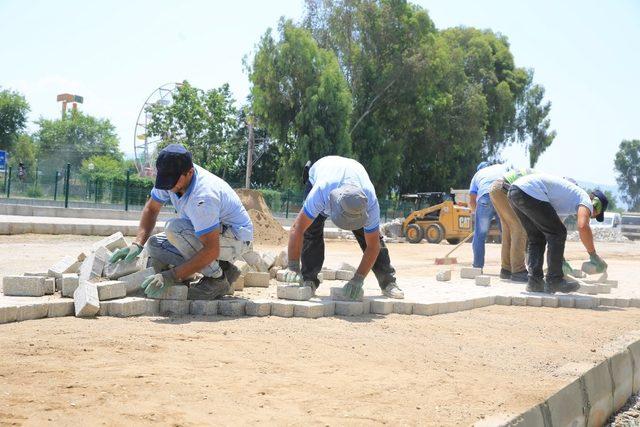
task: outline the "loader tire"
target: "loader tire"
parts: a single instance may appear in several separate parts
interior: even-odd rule
[[[423,238],[423,231],[421,227],[417,224],[410,224],[409,226],[408,224],[405,234],[406,234],[406,238],[409,243],[419,243]]]
[[[443,240],[444,236],[444,231],[443,227],[439,224],[431,224],[426,228],[425,233],[425,237],[428,243],[437,244]]]

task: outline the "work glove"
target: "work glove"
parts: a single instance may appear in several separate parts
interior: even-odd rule
[[[130,262],[138,256],[142,252],[143,248],[140,244],[135,242],[130,245],[124,248],[119,249],[113,253],[109,260],[109,263],[114,263],[124,259],[125,262]]]
[[[590,258],[589,263],[593,265],[595,268],[597,273],[601,273],[607,270],[608,265],[607,264],[595,251],[594,252],[589,254]]]
[[[562,265],[562,270],[565,276],[566,275],[574,275],[574,270],[567,260],[563,258]]]
[[[177,280],[174,269],[173,268],[148,277],[140,284],[140,288],[144,289],[144,293],[151,298],[158,298],[167,288],[176,284]]]
[[[362,298],[363,292],[364,276],[356,273],[353,278],[344,285],[343,290],[343,295],[347,298],[352,300],[356,300]]]
[[[289,260],[287,268],[284,273],[284,283],[297,283],[301,285],[303,282],[301,272],[300,262],[298,261]]]

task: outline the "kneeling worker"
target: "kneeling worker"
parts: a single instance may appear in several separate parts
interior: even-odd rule
[[[572,292],[578,289],[579,284],[565,281],[563,270],[563,260],[567,231],[560,217],[577,214],[577,222],[580,238],[590,257],[590,262],[598,272],[606,271],[607,265],[596,253],[589,218],[596,218],[599,223],[603,221],[608,202],[606,197],[599,189],[589,194],[568,180],[548,174],[534,173],[517,179],[511,186],[508,193],[509,200],[527,234],[528,291],[543,292]],[[543,280],[543,259],[546,245],[547,247],[547,271],[546,284]]]
[[[405,295],[396,283],[395,271],[390,262],[389,254],[379,231],[380,210],[374,187],[364,167],[358,161],[338,156],[327,156],[318,160],[309,168],[309,163],[305,168],[306,195],[303,206],[290,230],[288,250],[289,264],[285,277],[286,282],[299,283],[304,286],[310,286],[315,291],[319,284],[317,276],[321,270],[324,260],[324,247],[323,230],[326,219],[331,218],[332,222],[340,228],[352,231],[364,254],[354,276],[344,287],[344,295],[352,299],[357,299],[362,295],[363,282],[366,275],[373,270],[384,295],[391,298],[402,299]]]
[[[147,278],[141,285],[148,296],[159,296],[166,287],[186,281],[198,271],[205,276],[188,289],[188,299],[218,299],[228,292],[232,283],[241,275],[232,262],[250,249],[253,238],[253,225],[237,194],[226,182],[199,166],[193,164],[191,155],[183,145],[172,144],[160,151],[156,164],[157,175],[151,195],[142,212],[138,233],[135,240],[129,247],[118,250],[111,256],[110,263],[123,259],[132,260],[139,254],[146,243],[149,256],[157,273]],[[170,201],[178,214],[178,218],[166,221],[165,232],[149,237],[153,229],[162,206]]]

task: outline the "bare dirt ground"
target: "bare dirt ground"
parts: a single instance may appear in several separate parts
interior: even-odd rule
[[[433,317],[391,315],[382,317],[304,319],[195,317],[169,318],[99,318],[92,320],[69,318],[47,319],[0,325],[0,425],[98,425],[148,424],[195,425],[210,424],[359,425],[382,424],[403,425],[466,425],[500,414],[516,414],[538,402],[628,340],[640,338],[640,309],[583,310],[495,306]],[[0,236],[0,276],[30,270],[41,271],[68,252],[73,254],[99,238],[71,236]],[[434,274],[433,258],[447,253],[448,245],[393,244],[389,250],[400,280]],[[598,244],[598,250],[610,265],[611,277],[640,287],[637,270],[640,253],[639,244]],[[356,242],[328,241],[327,264],[334,265],[344,260],[356,264],[360,253]],[[488,271],[498,273],[499,245],[488,245]],[[568,245],[567,256],[577,265],[585,254],[576,243]],[[470,262],[471,250],[466,244],[457,255],[461,262]]]

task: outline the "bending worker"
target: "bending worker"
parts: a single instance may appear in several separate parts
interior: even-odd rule
[[[143,209],[137,236],[132,244],[115,252],[109,262],[115,262],[121,259],[132,260],[140,253],[145,244],[156,274],[147,278],[141,285],[148,296],[159,296],[166,287],[186,281],[198,271],[204,275],[198,282],[191,285],[188,291],[188,299],[218,299],[228,292],[232,283],[239,277],[240,271],[231,263],[250,249],[253,238],[253,225],[238,196],[226,182],[199,166],[193,164],[191,154],[181,144],[171,144],[159,152],[156,164],[157,175],[151,197]],[[166,222],[165,232],[149,237],[153,229],[162,206],[169,201],[176,210],[179,216]]]
[[[577,222],[580,238],[590,257],[590,262],[598,273],[606,270],[607,264],[597,255],[590,226],[590,218],[596,218],[599,223],[603,221],[608,202],[606,197],[599,189],[589,194],[568,180],[548,174],[534,173],[517,179],[510,187],[508,197],[527,234],[528,276],[527,290],[535,292],[572,292],[578,289],[579,283],[566,281],[563,272],[563,258],[567,232],[560,216],[577,215]],[[543,279],[543,259],[546,245],[547,247],[547,269],[546,283]]]
[[[506,171],[506,166],[502,164],[497,164],[491,165],[487,162],[483,162],[478,165],[476,174],[472,178],[469,191],[470,197],[470,208],[475,214],[474,232],[472,245],[473,253],[473,267],[483,269],[485,261],[485,246],[486,238],[490,227],[491,219],[497,214],[490,198],[489,193],[491,186],[497,179],[502,178]]]
[[[364,167],[355,160],[337,156],[326,156],[315,162],[311,167],[307,164],[303,178],[306,184],[305,197],[303,206],[290,230],[288,250],[289,263],[285,278],[286,282],[296,282],[304,286],[309,286],[315,291],[319,284],[317,276],[321,270],[324,260],[324,247],[323,230],[326,219],[330,217],[333,223],[340,228],[352,231],[363,252],[363,256],[354,276],[344,287],[344,295],[357,300],[363,293],[363,280],[372,269],[385,296],[399,299],[404,298],[403,291],[396,285],[395,271],[390,262],[389,254],[379,231],[379,223],[380,209],[373,185]]]

